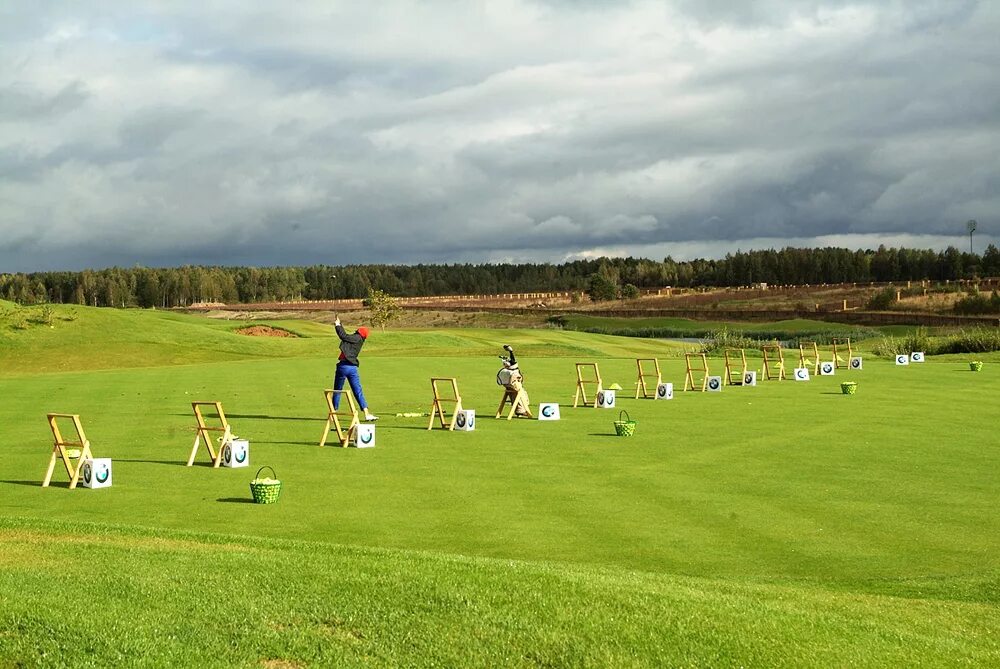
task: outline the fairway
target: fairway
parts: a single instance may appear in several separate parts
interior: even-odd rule
[[[338,343],[330,328],[313,323],[273,322],[303,336],[297,339],[247,338],[233,333],[239,324],[173,314],[79,308],[50,327],[0,333],[0,440],[6,457],[0,484],[0,665],[104,664],[121,652],[128,662],[236,665],[657,666],[924,666],[1000,664],[1000,488],[995,397],[1000,390],[1000,356],[986,353],[983,372],[970,373],[967,356],[943,356],[902,368],[863,351],[865,369],[805,381],[761,381],[754,388],[726,387],[719,393],[683,392],[684,362],[678,344],[554,330],[443,330],[374,332],[362,356],[361,373],[372,409],[379,415],[376,449],[319,448]],[[114,486],[105,490],[67,489],[61,466],[50,489],[39,487],[52,445],[45,418],[47,412],[80,413],[95,455],[114,460]],[[251,441],[249,469],[212,469],[203,450],[192,467],[184,467],[194,436],[194,400],[221,400],[236,434]],[[502,343],[514,344],[532,402],[559,402],[561,421],[493,419],[502,391],[493,381]],[[457,377],[464,405],[478,412],[475,432],[427,431],[427,418],[395,415],[431,410],[430,377]],[[598,362],[605,385],[622,385],[615,410],[572,407],[576,362]],[[632,400],[638,357],[656,357],[676,390],[673,401]],[[271,465],[284,484],[278,504],[252,505],[248,483],[260,466]],[[613,423],[622,408],[639,424],[634,437],[616,438]],[[840,393],[844,380],[858,381],[857,396]],[[722,358],[708,358],[713,374],[724,374]],[[84,631],[95,639],[81,648],[73,640]],[[123,594],[96,607],[103,591]]]

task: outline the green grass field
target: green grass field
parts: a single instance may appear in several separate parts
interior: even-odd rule
[[[1000,355],[987,353],[982,373],[968,372],[968,356],[949,356],[902,368],[866,354],[864,370],[800,383],[773,381],[711,394],[682,393],[683,363],[669,343],[551,330],[439,330],[374,333],[361,359],[365,390],[379,420],[376,449],[318,448],[325,413],[321,390],[331,384],[337,342],[331,328],[313,323],[272,322],[303,335],[298,339],[247,338],[233,333],[238,324],[160,312],[77,309],[57,309],[51,324],[0,329],[0,441],[5,457],[0,482],[0,666],[787,666],[995,666],[1000,664],[1000,486],[995,398],[1000,388]],[[46,412],[80,413],[96,456],[114,458],[113,488],[68,490],[61,467],[49,489],[39,487],[51,447]],[[184,467],[194,438],[191,400],[221,400],[237,433],[251,441],[250,469],[211,469],[203,450],[193,468]],[[560,422],[493,420],[500,393],[493,379],[504,342],[516,346],[532,399],[562,404]],[[427,418],[396,418],[396,413],[430,410],[430,376],[457,376],[466,407],[477,409],[477,430],[469,433],[426,431]],[[572,409],[576,361],[599,361],[605,384],[621,383],[619,406],[639,423],[634,438],[613,436],[618,410]],[[656,356],[678,392],[672,401],[632,400],[636,357]],[[250,504],[248,481],[266,463],[284,483],[278,504]],[[851,378],[860,384],[857,396],[841,395],[838,383]]]

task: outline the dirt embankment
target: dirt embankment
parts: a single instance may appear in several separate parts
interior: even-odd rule
[[[298,335],[286,330],[265,325],[255,325],[235,330],[237,334],[249,336],[277,337],[294,338]]]

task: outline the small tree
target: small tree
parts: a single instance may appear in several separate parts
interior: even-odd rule
[[[622,287],[621,294],[621,298],[624,300],[631,300],[636,299],[640,297],[640,291],[638,287],[631,283],[627,283]]]
[[[602,301],[613,300],[618,297],[618,288],[617,284],[602,274],[596,273],[590,277],[588,292],[589,297],[593,301]]]
[[[375,327],[379,327],[383,332],[388,324],[399,317],[401,313],[401,308],[395,298],[382,290],[369,288],[367,297],[364,301],[364,305],[368,307],[370,311],[370,318],[371,324]]]

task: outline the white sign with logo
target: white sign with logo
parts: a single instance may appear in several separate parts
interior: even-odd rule
[[[222,466],[233,468],[245,467],[249,466],[249,444],[248,440],[234,439],[223,446],[222,461]]]
[[[668,400],[673,399],[673,384],[669,382],[660,382],[656,388],[655,399],[660,400]]]
[[[757,371],[747,371],[743,377],[743,386],[757,386]]]
[[[896,355],[896,366],[904,366],[909,364],[909,356],[904,354]]]
[[[835,366],[833,362],[822,362],[820,365],[820,376],[830,376],[835,375]]]
[[[803,367],[799,367],[794,369],[794,374],[793,374],[795,381],[810,381],[810,376],[808,368]]]
[[[370,448],[375,447],[375,424],[369,423],[362,423],[357,426],[355,434],[355,446],[358,448]]]
[[[455,423],[455,429],[461,431],[475,431],[475,409],[465,409],[457,412]]]
[[[558,403],[539,403],[539,413],[538,420],[560,420],[560,411]]]
[[[708,391],[713,392],[721,392],[722,388],[722,376],[709,376],[707,379],[707,387]]]
[[[616,400],[616,391],[612,390],[603,390],[597,393],[596,404],[598,408],[614,408]]]
[[[925,361],[924,352],[911,352],[910,357],[910,362],[915,363],[922,363]]]
[[[863,370],[863,361],[861,357],[851,357],[849,365],[850,365],[850,369],[855,370]]]
[[[84,487],[93,489],[111,487],[112,483],[112,460],[109,458],[95,458],[86,460],[81,464],[82,469],[80,478]]]

